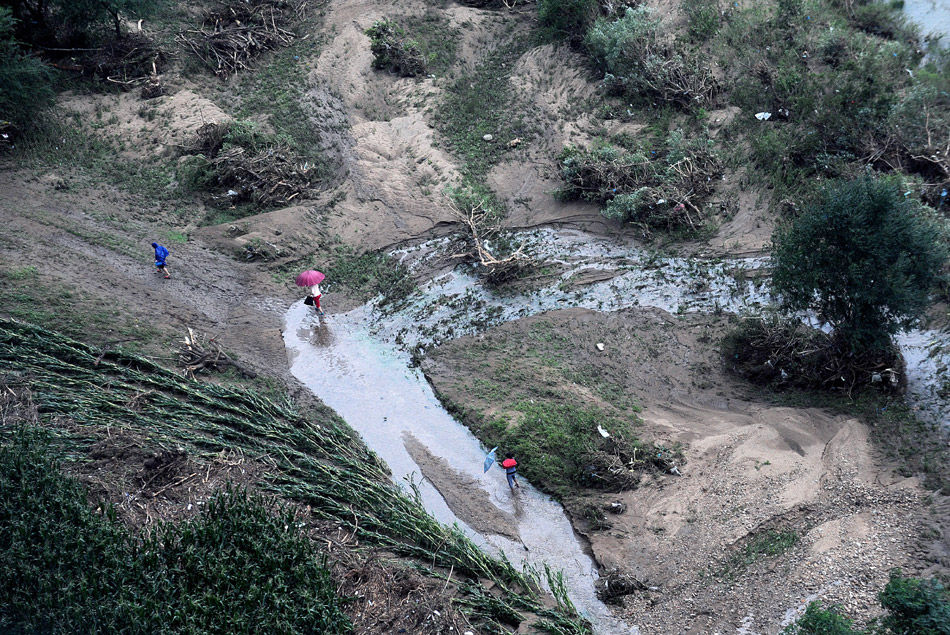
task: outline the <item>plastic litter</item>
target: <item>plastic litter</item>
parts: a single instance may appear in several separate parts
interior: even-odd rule
[[[760,120],[761,121],[766,121],[770,118],[772,114],[771,112],[764,111],[755,114],[756,119]]]
[[[598,424],[597,429],[600,435],[604,438],[609,438],[610,436],[609,432],[602,427],[602,426]]]

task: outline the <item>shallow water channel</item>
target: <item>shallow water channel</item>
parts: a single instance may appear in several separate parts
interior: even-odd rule
[[[766,258],[690,259],[659,256],[620,242],[593,238],[580,232],[541,230],[521,235],[535,255],[560,265],[561,272],[554,282],[530,293],[497,295],[482,287],[477,279],[458,268],[429,281],[397,311],[383,312],[372,302],[347,313],[332,315],[320,320],[301,301],[293,305],[286,316],[285,341],[291,357],[291,372],[328,405],[339,413],[389,465],[397,484],[411,478],[418,486],[426,509],[443,523],[458,523],[480,546],[503,551],[513,563],[548,564],[563,571],[572,601],[600,633],[638,632],[636,628],[618,621],[597,598],[594,587],[598,574],[582,540],[576,536],[560,505],[522,481],[522,491],[510,493],[502,471],[494,468],[484,475],[482,465],[487,449],[442,407],[423,375],[409,365],[411,349],[474,333],[498,324],[555,309],[573,307],[612,311],[636,305],[660,308],[672,313],[691,311],[705,312],[756,313],[769,301],[762,271],[769,265]],[[433,456],[442,459],[468,488],[477,488],[485,502],[514,520],[521,541],[492,533],[480,534],[457,518],[434,486],[426,480],[406,445],[415,438]],[[922,410],[939,419],[947,414],[946,403],[936,392],[935,383],[950,356],[950,337],[945,333],[915,331],[902,337],[907,350],[910,399],[918,401]],[[395,253],[412,268],[422,267],[439,253],[443,241],[438,240]]]

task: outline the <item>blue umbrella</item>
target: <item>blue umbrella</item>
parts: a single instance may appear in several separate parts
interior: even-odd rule
[[[491,450],[486,456],[484,463],[484,471],[483,473],[488,471],[495,460],[495,454],[497,449],[497,446]]]

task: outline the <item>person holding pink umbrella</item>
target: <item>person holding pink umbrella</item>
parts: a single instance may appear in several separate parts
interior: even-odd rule
[[[320,315],[324,314],[321,307],[321,291],[319,285],[325,278],[324,274],[315,270],[308,270],[300,273],[295,280],[296,285],[302,287],[309,287],[309,292],[308,296],[305,300],[305,304],[314,306],[316,312]]]

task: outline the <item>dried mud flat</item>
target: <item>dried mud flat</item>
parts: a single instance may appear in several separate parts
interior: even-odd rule
[[[643,408],[636,435],[665,444],[682,443],[686,460],[680,475],[648,474],[636,489],[618,494],[588,491],[566,502],[569,511],[616,501],[626,504],[626,514],[609,516],[609,529],[584,532],[601,567],[634,577],[648,588],[625,597],[619,612],[648,633],[727,632],[741,628],[764,633],[777,633],[814,599],[840,604],[863,621],[876,614],[876,597],[894,566],[911,572],[924,567],[929,549],[918,540],[928,525],[927,495],[915,480],[896,476],[893,466],[877,458],[866,427],[859,421],[818,410],[771,406],[757,401],[748,389],[722,374],[715,345],[726,320],[708,316],[672,316],[658,310],[626,310],[610,315],[571,308],[510,323],[485,334],[444,344],[423,366],[435,389],[459,405],[506,416],[500,403],[474,397],[468,387],[491,376],[498,365],[514,366],[528,382],[545,382],[543,390],[580,400],[589,389],[565,379],[555,383],[543,365],[545,350],[538,328],[570,335],[569,364],[577,369],[596,368],[600,378],[638,400]],[[766,541],[792,537],[794,544],[775,555],[745,555],[769,547]],[[575,517],[581,530],[590,523]]]

